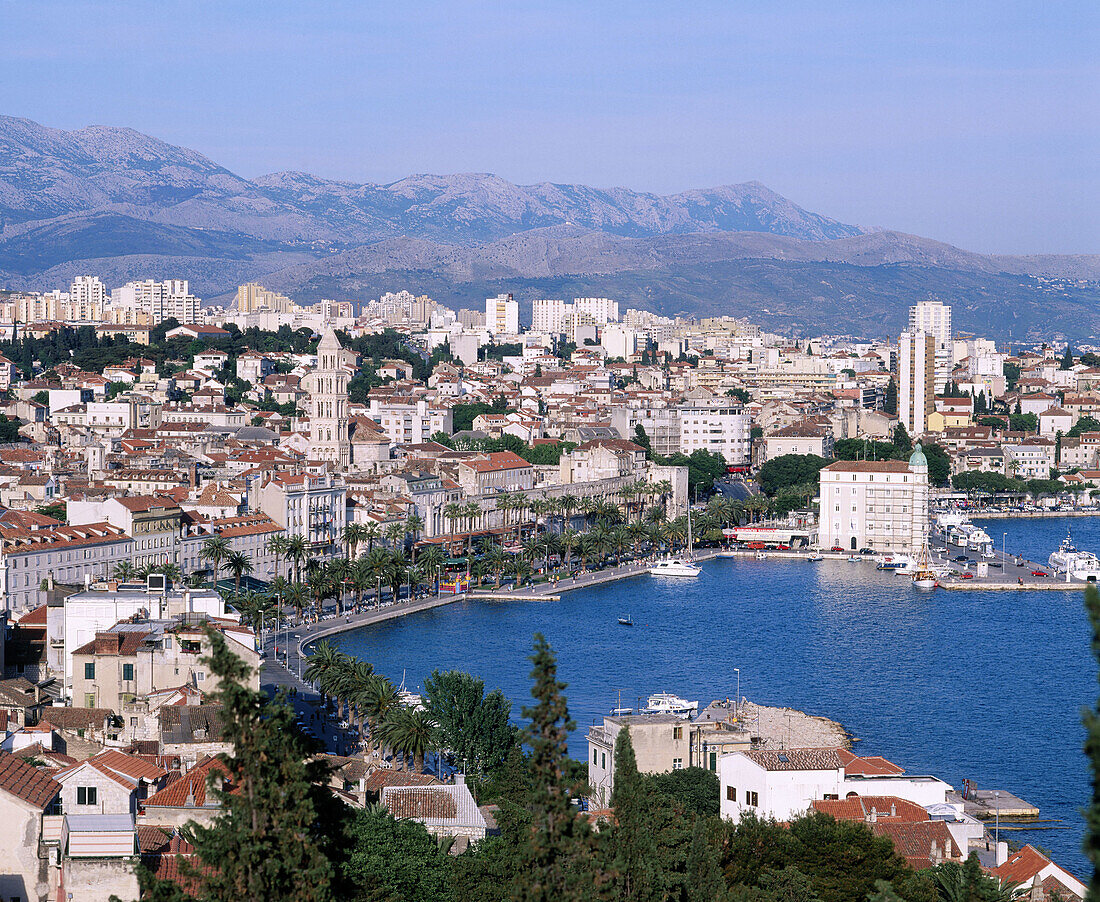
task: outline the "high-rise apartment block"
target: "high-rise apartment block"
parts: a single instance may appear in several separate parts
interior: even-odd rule
[[[513,298],[513,294],[509,293],[487,298],[485,304],[485,326],[492,335],[515,335],[519,333],[519,320],[518,303]]]
[[[935,365],[934,386],[936,394],[942,394],[950,380],[953,364],[953,351],[952,308],[939,301],[920,301],[910,308],[908,333],[912,334],[922,332],[933,335],[935,344]]]
[[[172,317],[182,324],[192,324],[200,322],[200,300],[190,293],[188,280],[174,280],[161,281],[147,280],[129,283],[111,291],[111,322],[124,325],[156,325]]]
[[[904,332],[899,338],[899,372],[898,413],[900,421],[910,435],[919,435],[926,430],[928,417],[934,410],[935,366],[936,338],[930,332]]]
[[[560,299],[541,299],[532,301],[532,331],[553,334],[564,334],[566,330],[568,317],[572,314],[572,305]]]
[[[247,283],[238,287],[237,296],[237,309],[239,313],[250,313],[263,309],[279,313],[290,313],[293,303],[290,299],[276,292],[268,290],[258,283]]]

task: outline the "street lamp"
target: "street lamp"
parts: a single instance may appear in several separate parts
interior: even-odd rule
[[[737,678],[737,692],[735,700],[735,717],[739,721],[740,690],[740,672],[739,668],[734,668]]]
[[[1007,533],[1003,531],[1002,538],[1002,565],[1005,561],[1006,557],[1006,541]]]
[[[996,808],[995,809],[996,822],[995,827],[995,843],[999,846],[999,791],[994,791],[994,796]]]

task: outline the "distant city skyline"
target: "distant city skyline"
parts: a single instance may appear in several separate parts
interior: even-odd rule
[[[1100,253],[1100,62],[1100,9],[1082,1],[1041,8],[1022,3],[884,4],[855,0],[838,9],[797,2],[766,8],[704,1],[689,8],[644,2],[622,5],[555,2],[534,8],[501,5],[469,8],[450,1],[395,7],[336,0],[322,7],[275,1],[258,8],[213,3],[114,3],[0,4],[6,51],[0,62],[0,112],[67,129],[94,124],[125,126],[192,148],[246,177],[298,169],[326,178],[387,183],[413,173],[491,172],[521,185],[549,180],[663,193],[756,179],[807,209],[857,225],[903,230],[989,253]]]

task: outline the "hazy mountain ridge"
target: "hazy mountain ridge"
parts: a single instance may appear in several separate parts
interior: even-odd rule
[[[444,303],[478,303],[487,291],[514,290],[522,297],[601,293],[662,313],[737,312],[776,326],[810,329],[832,320],[874,334],[901,328],[908,304],[933,294],[956,305],[959,327],[1021,337],[1044,322],[1082,337],[1099,332],[1100,255],[985,256],[925,238],[892,231],[868,231],[804,210],[756,181],[663,195],[613,188],[547,183],[519,186],[491,174],[413,175],[384,186],[325,179],[301,172],[283,172],[245,180],[200,154],[124,128],[50,129],[26,119],[0,117],[0,286],[31,289],[57,288],[79,273],[96,272],[111,286],[139,277],[186,277],[204,298],[224,297],[242,280],[259,278],[304,300],[324,297],[366,298],[401,288],[431,293]],[[1085,280],[1089,285],[1051,284],[1043,280]]]

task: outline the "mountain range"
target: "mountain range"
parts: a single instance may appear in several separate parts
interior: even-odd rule
[[[196,292],[209,299],[227,296],[240,282],[255,278],[304,302],[322,297],[366,299],[404,287],[454,306],[479,306],[486,295],[509,290],[526,303],[533,297],[604,295],[666,315],[731,313],[792,334],[835,332],[878,336],[903,329],[908,305],[933,296],[954,304],[956,326],[1005,339],[1056,337],[1082,338],[1100,332],[1100,256],[989,257],[904,233],[866,229],[807,211],[755,181],[669,195],[546,183],[520,186],[490,174],[414,175],[388,185],[358,184],[289,171],[246,180],[194,151],[123,128],[51,129],[25,119],[0,117],[0,287],[46,289],[65,285],[75,274],[96,273],[112,286],[134,278],[188,278]]]

